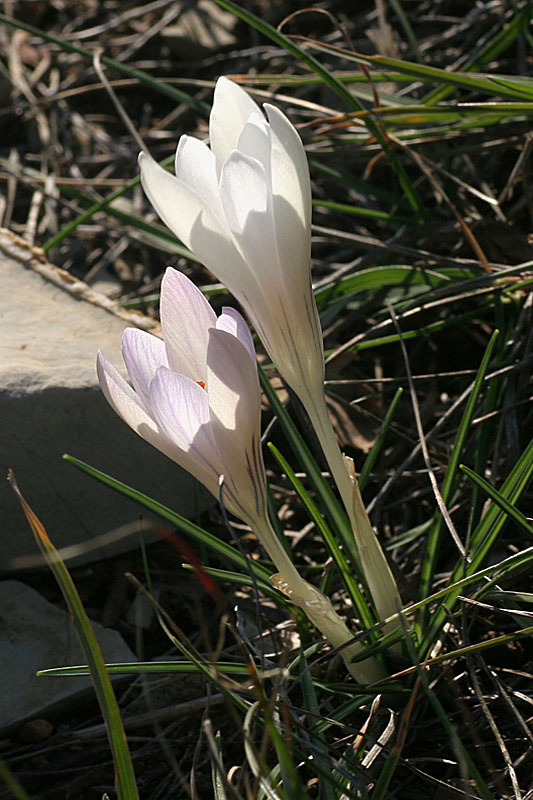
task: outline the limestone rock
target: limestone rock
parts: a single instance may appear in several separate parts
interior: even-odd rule
[[[68,613],[52,605],[33,589],[18,581],[8,580],[0,582],[0,681],[4,689],[0,693],[0,726],[3,727],[28,718],[45,715],[67,699],[72,699],[91,688],[91,678],[78,676],[58,677],[37,676],[36,671],[48,668],[86,664],[86,659],[78,642],[73,623]],[[135,656],[122,639],[119,633],[93,622],[93,627],[106,663],[136,661]]]
[[[127,311],[62,270],[48,263],[41,253],[7,231],[0,229],[0,506],[1,512],[0,567],[3,571],[33,565],[32,557],[41,558],[16,497],[5,480],[9,466],[14,470],[21,492],[43,523],[56,548],[80,545],[77,563],[138,545],[136,534],[102,548],[91,550],[91,540],[129,523],[133,534],[140,529],[139,516],[151,518],[140,506],[106,488],[61,459],[65,451],[167,505],[189,519],[214,501],[190,476],[131,431],[108,406],[98,386],[94,363],[99,348],[116,366],[122,365],[120,346],[122,331],[129,324],[157,331],[158,323],[143,315]]]

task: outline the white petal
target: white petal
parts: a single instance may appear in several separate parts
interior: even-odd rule
[[[216,325],[216,315],[199,289],[183,274],[172,268],[168,268],[162,280],[160,310],[163,336],[167,349],[170,368],[185,375],[195,381],[205,381],[208,337],[208,329]]]
[[[238,339],[246,348],[250,354],[252,361],[256,363],[256,354],[252,336],[247,322],[237,310],[231,307],[223,307],[222,313],[218,318],[216,324],[216,328],[230,333]]]
[[[256,159],[262,164],[268,176],[270,173],[271,149],[270,128],[264,116],[259,111],[250,116],[242,131],[236,148],[239,152]]]
[[[272,153],[272,186],[274,194],[285,197],[287,201],[297,212],[304,227],[308,228],[311,223],[312,200],[308,161],[302,141],[297,131],[284,114],[276,107],[266,104],[264,107],[267,114],[271,129]]]
[[[221,465],[209,420],[209,406],[206,392],[195,382],[166,368],[160,368],[150,384],[150,397],[152,410],[160,427],[182,452],[182,463],[193,474],[216,496],[218,491],[218,481]]]
[[[237,151],[233,151],[223,168],[220,181],[220,190],[222,203],[230,228],[234,234],[241,234],[253,212],[264,215],[268,212],[269,188],[268,180],[263,166],[258,160],[244,155]],[[264,240],[255,241],[255,247],[264,249]],[[267,236],[271,231],[265,231]]]
[[[278,292],[285,284],[284,271],[279,259],[274,224],[269,178],[260,162],[234,150],[224,167],[221,176],[221,199],[229,227],[249,269],[254,275],[259,286],[263,287],[264,295],[270,297]]]
[[[242,256],[232,238],[230,231],[221,226],[213,214],[205,208],[196,192],[185,183],[164,170],[152,159],[141,153],[139,160],[143,187],[151,203],[163,221],[193,252],[198,260],[206,266],[235,296],[246,307],[252,303],[259,307],[261,293]]]
[[[265,106],[271,125],[272,159],[271,164],[271,181],[273,196],[273,211],[279,260],[282,265],[286,281],[286,289],[293,297],[299,295],[310,282],[311,228],[311,190],[308,164],[302,142],[297,132],[286,117],[274,106]]]
[[[184,135],[180,138],[175,159],[175,167],[176,177],[192,188],[199,198],[204,207],[209,209],[217,219],[222,220],[222,209],[220,203],[216,165],[215,157],[207,145],[196,138]]]
[[[241,131],[252,113],[260,113],[258,106],[241,87],[224,77],[220,77],[217,82],[215,89],[213,103],[209,121],[210,146],[216,158],[219,170],[230,154],[232,150],[236,149]]]
[[[147,411],[139,397],[113,366],[104,358],[102,354],[98,352],[97,363],[97,370],[99,382],[106,399],[118,415],[140,436],[163,453],[172,460],[189,471],[188,459],[184,457],[183,451],[162,431],[157,423]]]
[[[134,388],[145,404],[149,409],[148,385],[160,366],[169,366],[164,342],[155,336],[136,328],[125,328],[122,339],[122,353],[129,376]]]
[[[254,516],[265,506],[266,481],[260,443],[260,390],[256,366],[249,357],[243,344],[225,331],[211,329],[208,350],[207,392],[209,400],[212,431],[223,461],[226,483],[234,501],[240,508],[239,515],[246,519]]]
[[[161,219],[170,229],[187,247],[191,247],[190,241],[193,227],[204,210],[204,206],[198,195],[188,185],[165,170],[156,161],[142,151],[139,156],[140,177],[143,188],[150,202]]]

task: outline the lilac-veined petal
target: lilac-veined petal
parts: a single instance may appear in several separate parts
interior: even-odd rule
[[[150,383],[150,396],[151,406],[154,416],[162,430],[187,456],[188,468],[216,497],[218,489],[218,479],[222,466],[210,425],[210,410],[206,392],[195,382],[166,368],[161,368]]]
[[[255,113],[261,113],[257,105],[241,87],[224,77],[220,77],[216,84],[209,122],[210,147],[216,157],[218,172],[229,156],[232,150],[236,149],[241,131],[251,115]]]
[[[219,452],[223,454],[224,474],[228,485],[239,501],[241,508],[247,510],[244,516],[256,514],[264,507],[266,482],[260,444],[260,390],[256,366],[251,360],[243,344],[226,331],[211,329],[209,336],[207,380],[207,392],[209,400],[211,427]]]
[[[125,328],[122,339],[122,353],[129,377],[135,390],[141,398],[145,405],[149,408],[148,388],[150,381],[160,366],[169,366],[164,342],[155,336],[137,328]]]
[[[222,220],[222,210],[220,202],[215,156],[205,143],[193,137],[183,135],[179,141],[175,158],[175,167],[176,177],[182,181],[195,191],[204,207],[209,209],[217,219]]]
[[[208,335],[208,330],[216,324],[216,315],[199,289],[182,273],[170,267],[165,272],[161,286],[161,294],[160,311],[163,336],[167,349],[170,368],[196,381],[205,381]]]
[[[106,399],[117,414],[140,436],[165,455],[188,471],[192,472],[190,458],[161,429],[157,422],[146,409],[140,399],[135,392],[112,365],[99,352],[97,359],[97,372],[100,385]]]
[[[256,354],[250,329],[246,321],[240,313],[235,309],[231,307],[223,307],[222,313],[218,318],[216,324],[216,328],[230,333],[238,339],[246,348],[250,354],[252,361],[256,363]]]

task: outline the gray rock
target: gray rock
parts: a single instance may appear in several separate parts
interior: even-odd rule
[[[69,614],[48,602],[33,589],[15,580],[0,581],[0,682],[4,689],[0,693],[0,726],[3,727],[25,719],[44,715],[67,700],[71,700],[91,687],[91,678],[78,676],[60,677],[35,675],[38,670],[56,667],[81,665],[87,663],[80,646]],[[93,622],[92,625],[106,663],[135,662],[135,656],[122,639],[119,633]]]
[[[94,361],[99,348],[116,366],[122,365],[120,346],[122,331],[128,324],[158,331],[158,323],[143,315],[122,310],[118,304],[97,293],[62,270],[48,263],[41,252],[7,231],[0,229],[0,509],[2,532],[0,539],[0,569],[4,571],[33,565],[41,559],[17,499],[4,478],[10,466],[27,501],[40,518],[56,548],[78,546],[76,562],[86,561],[138,546],[137,534],[94,549],[90,542],[129,523],[134,534],[140,530],[139,515],[149,521],[151,516],[135,503],[120,496],[61,459],[65,451],[167,505],[188,519],[215,502],[190,476],[132,432],[108,406],[98,386]]]

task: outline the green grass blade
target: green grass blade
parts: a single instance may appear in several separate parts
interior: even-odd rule
[[[382,201],[389,206],[394,205],[400,206],[402,210],[406,210],[410,207],[403,196],[392,192],[375,185],[366,180],[362,180],[355,177],[349,173],[344,169],[342,171],[315,158],[309,158],[309,164],[312,170],[317,171],[329,177],[334,178],[346,185],[354,188],[366,196],[370,196]]]
[[[125,675],[154,674],[193,674],[199,671],[197,665],[191,660],[186,661],[129,662],[106,664],[106,669],[110,674]],[[40,670],[37,674],[41,676],[85,676],[89,674],[89,668],[86,664],[77,666],[61,667]],[[247,665],[229,662],[214,662],[211,666],[223,674],[231,676],[249,676],[249,669]],[[259,675],[261,673],[258,667]]]
[[[359,478],[359,486],[362,493],[364,488],[381,450],[387,433],[395,413],[398,404],[403,393],[403,388],[398,388],[388,409],[375,442],[367,456],[363,465]]]
[[[416,224],[416,220],[387,212],[369,208],[324,200],[313,200],[313,207],[330,210],[354,216],[400,223]]]
[[[81,646],[87,662],[101,712],[105,723],[116,772],[116,788],[120,800],[135,800],[139,797],[132,763],[118,706],[107,670],[95,635],[76,588],[66,567],[49,538],[45,528],[24,499],[11,473],[10,481],[17,495],[40,550],[49,564],[67,605]]]
[[[182,532],[188,535],[194,540],[210,549],[229,562],[245,570],[251,569],[258,578],[268,583],[270,574],[265,568],[250,560],[248,561],[234,548],[221,541],[217,537],[186,519],[162,504],[76,458],[67,454],[62,457],[70,463],[100,482],[121,494],[133,500],[171,523]]]
[[[405,13],[399,0],[388,0],[397,17],[400,24],[404,31],[406,38],[418,61],[422,60],[418,45],[418,40],[410,23],[408,17]]]
[[[500,510],[498,504],[493,503],[473,533],[471,542],[472,558],[471,570],[475,570],[485,557],[494,543],[507,519],[507,514]],[[500,491],[501,496],[512,505],[516,504],[527,487],[533,476],[533,440],[532,440],[505,481]]]
[[[11,794],[15,800],[32,800],[26,792],[8,766],[0,756],[0,780]]]
[[[510,518],[529,535],[533,535],[533,526],[525,515],[520,512],[515,506],[511,504],[486,480],[468,467],[462,464],[458,467],[489,497],[504,511],[506,515]]]
[[[451,661],[498,646],[504,645],[524,637],[530,637],[533,632],[533,626],[529,626],[514,631],[511,633],[493,637],[461,648],[447,652],[430,659],[427,663],[430,666]]]
[[[444,505],[448,502],[455,487],[459,462],[462,456],[466,441],[495,345],[500,332],[496,330],[492,335],[487,346],[477,373],[471,392],[468,397],[440,491]],[[437,510],[427,538],[426,552],[421,567],[419,594],[423,598],[430,590],[438,556],[440,540],[443,528],[443,519],[441,513]]]
[[[350,297],[364,291],[379,291],[380,289],[398,286],[427,286],[431,288],[437,288],[446,284],[451,283],[452,279],[443,272],[438,272],[434,270],[421,270],[403,266],[379,266],[361,270],[352,275],[326,285],[316,291],[315,298],[319,309],[324,308],[327,304],[344,297]]]
[[[257,588],[263,593],[273,598],[279,604],[292,608],[289,600],[278,590],[274,588],[271,584],[256,577],[253,581],[249,574],[238,573],[226,570],[210,567],[202,566],[202,571],[221,582],[225,582],[240,586],[244,586],[252,588]],[[188,571],[194,571],[194,566],[183,562],[182,568]]]
[[[434,710],[439,721],[455,751],[460,757],[467,770],[470,777],[474,782],[480,797],[484,800],[496,800],[489,789],[479,771],[473,762],[468,749],[463,743],[458,734],[456,728],[450,720],[447,712],[443,707],[436,694],[430,686],[427,673],[423,668],[419,667],[418,672],[425,693]]]
[[[324,735],[316,730],[316,725],[320,715],[320,707],[307,661],[303,652],[300,661],[300,685],[302,693],[303,705],[304,709],[311,715],[307,726],[309,730],[311,742],[314,746],[314,760],[318,757],[317,753],[327,750],[327,744]],[[337,800],[337,796],[331,782],[325,778],[320,781],[320,800]]]
[[[465,65],[465,70],[476,70],[493,60],[512,44],[516,38],[529,24],[531,13],[529,1],[520,12],[511,17],[509,24],[505,24],[497,35],[489,42],[472,58]],[[452,90],[448,87],[442,87],[434,91],[424,98],[425,104],[440,102],[448,96]],[[498,79],[497,75],[494,80],[497,85]],[[529,87],[533,90],[533,86]]]
[[[444,69],[379,55],[367,55],[313,40],[312,45],[314,49],[341,56],[347,60],[386,70],[392,70],[420,81],[457,88],[477,91],[483,94],[493,97],[497,95],[519,100],[531,100],[533,96],[533,83],[530,79],[512,76],[496,76],[466,72],[451,72]]]
[[[103,211],[151,235],[157,240],[168,241],[170,249],[194,260],[195,256],[177,240],[171,232],[126,213],[111,205],[115,200],[121,197],[139,184],[141,176],[137,175],[122,186],[109,194],[97,203],[80,192],[63,188],[64,193],[90,203],[89,208],[67,224],[43,245],[43,251],[47,253],[75,231],[80,225],[86,223],[97,213]],[[165,167],[172,163],[173,156],[162,161],[160,165]]]
[[[449,319],[441,320],[433,323],[429,323],[412,330],[402,331],[401,338],[399,334],[392,334],[385,336],[373,338],[365,341],[360,341],[353,345],[346,347],[346,351],[361,351],[400,342],[400,338],[405,341],[427,336],[433,333],[439,332],[453,327],[466,320],[482,317],[485,313],[493,311],[493,304],[479,305],[476,309],[456,315]]]
[[[138,175],[114,192],[96,203],[84,193],[67,187],[63,187],[63,194],[89,204],[89,208],[65,226],[63,230],[49,240],[44,246],[45,253],[58,244],[81,224],[87,221],[98,212],[105,211],[107,215],[115,218],[134,229],[148,235],[142,238],[151,245],[164,250],[187,258],[196,262],[196,256],[178,240],[174,234],[162,226],[148,222],[142,218],[111,205],[115,199],[122,196],[139,183],[140,179]],[[164,166],[168,165],[169,159],[165,159],[160,165]]]
[[[463,588],[484,578],[492,575],[492,581],[496,582],[510,576],[513,572],[533,563],[533,546],[505,559],[501,562],[474,572],[466,577],[456,581],[427,597],[402,609],[401,615],[406,616],[411,615],[419,609],[443,599],[447,603],[446,598],[457,596]],[[393,615],[388,621],[399,619],[397,615]]]
[[[476,571],[492,547],[509,517],[494,501],[474,531],[471,538],[471,561],[466,567],[462,559],[457,564],[451,576],[451,582],[455,583],[461,578],[465,571],[468,576]],[[515,505],[527,487],[533,476],[533,439],[518,461],[501,488],[500,495],[511,505]],[[446,620],[449,612],[453,610],[459,591],[455,589],[446,599],[446,609],[440,608],[432,617],[431,623],[422,643],[421,650],[423,655],[431,648],[442,626]]]

